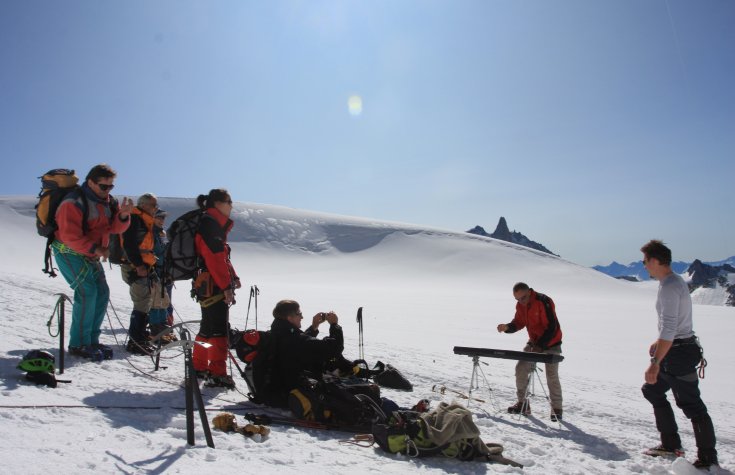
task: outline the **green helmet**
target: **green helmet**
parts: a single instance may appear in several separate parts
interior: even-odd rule
[[[55,357],[50,352],[42,350],[31,350],[24,356],[22,361],[18,364],[17,368],[30,373],[37,373],[41,372],[48,373],[53,373],[55,370]]]

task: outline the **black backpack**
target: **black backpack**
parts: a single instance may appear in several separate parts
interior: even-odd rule
[[[121,234],[110,234],[109,241],[109,255],[107,260],[111,264],[115,264],[120,265],[127,262],[126,254],[122,245],[122,239]]]
[[[249,390],[248,397],[251,401],[259,404],[268,402],[267,390],[270,380],[270,373],[273,362],[273,356],[270,350],[270,331],[261,331],[253,329],[242,331],[230,327],[229,334],[229,348],[235,351],[239,359],[247,365],[242,373]]]
[[[50,247],[55,238],[55,233],[58,228],[55,218],[56,212],[61,202],[72,192],[79,192],[78,178],[72,169],[51,169],[40,178],[42,182],[41,190],[38,196],[38,202],[35,207],[37,231],[39,235],[47,238],[45,249],[44,264],[43,272],[52,277],[56,277],[52,263]],[[83,204],[83,217],[82,221],[83,233],[87,232],[88,203],[84,194],[80,193]]]
[[[373,381],[383,387],[384,387],[408,391],[412,391],[413,389],[412,383],[406,379],[404,375],[396,368],[390,364],[383,364],[382,362],[378,361],[375,368],[381,368],[378,370],[373,370],[378,373],[373,375]]]
[[[198,230],[204,211],[199,208],[188,212],[176,219],[167,230],[168,242],[165,249],[164,272],[165,277],[171,281],[187,280],[195,278],[198,270],[202,268],[195,244],[195,236]]]
[[[244,372],[246,382],[249,388],[248,398],[254,403],[271,405],[274,403],[271,393],[271,384],[272,374],[275,363],[275,353],[273,350],[273,342],[270,331],[266,331],[248,330],[257,332],[258,336],[258,341],[257,348],[249,345],[235,349],[242,360],[249,359]]]
[[[296,418],[300,419],[362,428],[365,432],[369,432],[373,423],[378,420],[385,420],[386,417],[381,408],[380,390],[378,385],[366,383],[347,384],[339,380],[317,380],[305,378],[300,387],[291,391],[288,398],[289,409]]]

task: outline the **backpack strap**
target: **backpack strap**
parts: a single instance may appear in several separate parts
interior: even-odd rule
[[[85,193],[79,185],[76,185],[74,189],[68,193],[64,201],[67,199],[78,200],[81,202],[82,216],[82,233],[86,235],[89,230],[88,217],[89,219],[89,201]]]
[[[83,214],[82,221],[82,233],[87,234],[89,230],[88,217],[89,219],[89,204],[88,199],[83,191],[80,187],[79,193],[82,204],[82,210]]]
[[[52,233],[47,239],[45,250],[44,263],[45,267],[41,270],[45,273],[50,277],[55,277],[58,275],[55,271],[52,260],[51,253],[51,245],[55,238]]]

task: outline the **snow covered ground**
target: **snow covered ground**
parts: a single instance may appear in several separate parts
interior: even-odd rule
[[[496,325],[513,317],[512,284],[521,280],[554,298],[564,334],[561,374],[565,400],[564,423],[551,423],[541,388],[538,384],[531,418],[517,418],[503,412],[514,400],[513,361],[484,358],[482,368],[488,380],[472,393],[489,402],[472,404],[484,441],[503,443],[506,455],[526,465],[524,469],[436,458],[418,460],[339,443],[345,434],[274,426],[271,435],[263,440],[246,439],[238,434],[213,433],[216,449],[207,448],[198,418],[195,447],[186,445],[182,355],[172,352],[156,373],[149,358],[127,356],[123,347],[131,304],[117,268],[107,269],[112,296],[109,317],[103,327],[103,342],[115,347],[115,359],[95,364],[67,357],[65,373],[58,378],[73,380],[54,389],[28,384],[15,367],[27,350],[38,348],[58,353],[58,339],[51,336],[46,325],[59,292],[71,294],[63,278],[49,279],[41,272],[44,241],[34,233],[33,197],[0,197],[0,245],[4,252],[0,285],[0,420],[2,473],[277,473],[419,473],[642,474],[689,473],[687,464],[644,457],[640,451],[658,443],[651,410],[640,392],[649,344],[656,338],[655,282],[632,284],[564,260],[488,238],[419,226],[314,213],[272,206],[236,203],[232,258],[245,285],[231,314],[232,325],[244,328],[251,284],[259,287],[257,325],[264,330],[271,324],[270,312],[276,302],[287,297],[300,301],[305,314],[334,309],[346,334],[346,357],[357,357],[358,328],[354,318],[358,307],[363,306],[366,360],[393,363],[414,383],[414,392],[382,391],[402,405],[412,405],[421,398],[451,401],[431,389],[436,384],[467,391],[470,381],[471,359],[451,352],[454,345],[520,350],[526,334],[497,334]],[[716,427],[722,474],[735,465],[735,382],[731,340],[735,330],[735,308],[695,305],[695,326],[710,364],[700,386]],[[223,407],[238,415],[259,410],[246,400],[244,380],[236,391],[202,390],[210,419]],[[198,320],[199,312],[183,282],[173,294],[179,320]],[[676,410],[688,459],[693,461],[696,452],[690,423]],[[160,199],[161,205],[175,216],[193,207],[193,199]],[[255,326],[255,308],[251,306],[248,327]]]

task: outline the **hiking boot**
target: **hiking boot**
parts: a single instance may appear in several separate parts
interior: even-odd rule
[[[643,454],[655,457],[673,457],[671,458],[680,457],[684,457],[685,454],[683,449],[681,447],[673,449],[667,448],[662,445],[659,445],[655,447],[645,450]]]
[[[101,361],[105,359],[102,351],[98,349],[93,348],[92,346],[83,345],[78,347],[70,346],[68,347],[68,351],[70,355],[76,356],[93,361]]]
[[[113,350],[112,348],[108,346],[103,344],[98,343],[96,344],[92,344],[93,349],[101,351],[103,355],[103,359],[108,360],[112,359],[113,357]]]
[[[205,387],[220,387],[228,389],[235,389],[235,383],[231,376],[227,375],[223,375],[219,376],[210,374],[207,377],[204,384]]]
[[[550,420],[553,422],[559,422],[562,420],[563,410],[561,409],[553,409],[552,407],[552,411],[550,415]]]
[[[709,469],[710,467],[715,466],[719,467],[719,464],[717,460],[712,461],[712,460],[703,459],[697,458],[693,463],[692,465],[696,468],[705,468]]]
[[[205,380],[209,375],[209,374],[208,370],[195,370],[195,374],[198,380]]]
[[[520,401],[512,406],[508,407],[507,412],[511,414],[521,414],[527,416],[531,414],[530,403],[527,401],[522,402]]]
[[[152,355],[155,350],[148,342],[144,341],[139,342],[131,339],[128,342],[126,346],[126,351],[132,354],[137,355],[141,355],[148,356]]]

